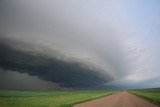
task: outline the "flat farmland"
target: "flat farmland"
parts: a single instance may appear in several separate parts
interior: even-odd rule
[[[132,93],[138,96],[139,97],[144,99],[159,106],[160,106],[160,88],[153,88],[151,89],[145,89],[135,90],[129,91]]]
[[[22,91],[0,91],[0,107],[71,107],[75,104],[87,101],[98,98],[105,96],[107,96],[119,92],[117,91],[56,91],[40,92]]]

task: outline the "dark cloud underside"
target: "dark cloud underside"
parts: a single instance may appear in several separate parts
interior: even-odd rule
[[[95,70],[92,70],[86,67],[83,67],[81,63],[75,62],[67,62],[51,57],[43,55],[24,52],[13,48],[13,47],[3,42],[1,42],[0,45],[0,66],[2,69],[16,71],[24,73],[28,73],[29,75],[36,76],[44,80],[55,82],[60,84],[60,86],[67,87],[91,87],[103,85],[106,82],[111,80],[111,77],[109,76],[104,78],[102,74]]]
[[[4,90],[8,89],[6,90],[30,90],[34,91],[39,90],[39,91],[46,90],[67,90],[63,88],[58,86],[59,85],[52,82],[46,81],[40,79],[36,76],[29,76],[29,75],[25,73],[21,73],[13,71],[8,70],[6,71],[0,68],[0,89]]]

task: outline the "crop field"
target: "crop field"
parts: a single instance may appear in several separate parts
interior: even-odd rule
[[[0,107],[72,107],[74,104],[86,101],[97,98],[105,96],[110,95],[117,92],[118,91],[56,91],[44,92],[40,92],[22,91],[0,91]]]
[[[144,89],[129,91],[132,93],[146,100],[148,100],[148,101],[153,103],[159,106],[160,106],[160,88],[154,88],[152,89]]]

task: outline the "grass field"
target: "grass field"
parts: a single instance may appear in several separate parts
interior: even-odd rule
[[[104,96],[110,95],[117,92],[118,91],[61,91],[43,92],[39,92],[21,91],[0,91],[0,107],[72,107],[74,104],[86,101],[97,98]]]
[[[133,90],[129,92],[133,93],[138,96],[153,103],[159,106],[160,106],[160,88],[154,88],[152,89],[148,89],[134,90]]]

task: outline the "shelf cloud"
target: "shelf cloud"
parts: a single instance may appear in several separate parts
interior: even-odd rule
[[[57,85],[54,87],[81,88],[106,88],[114,86],[119,87],[128,87],[132,85],[136,87],[140,86],[151,87],[157,86],[159,79],[159,47],[159,17],[159,6],[160,2],[156,1],[152,3],[148,2],[142,2],[137,0],[128,2],[124,0],[120,1],[116,0],[115,1],[95,0],[76,0],[78,1],[71,0],[67,1],[63,0],[27,0],[29,1],[21,0],[1,0],[0,3],[0,66],[0,74],[4,75],[3,71],[10,72],[18,72],[17,77],[21,74],[25,73],[29,76],[34,76],[38,77],[37,84],[43,81],[47,81]],[[144,85],[145,81],[150,81],[150,85]],[[49,86],[46,82],[44,86]],[[7,84],[2,82],[0,84]],[[30,81],[27,78],[26,81]]]

